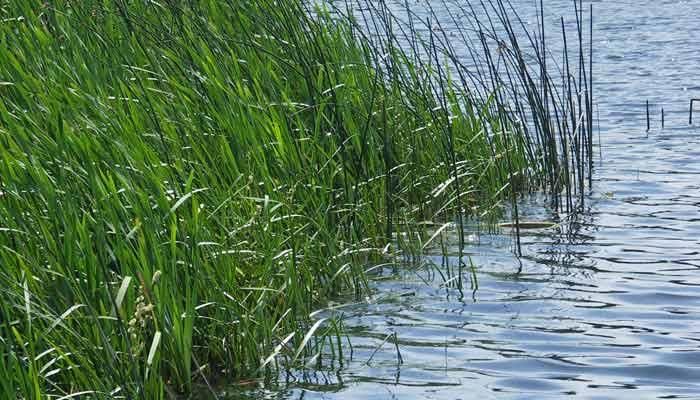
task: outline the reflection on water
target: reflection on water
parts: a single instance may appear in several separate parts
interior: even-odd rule
[[[596,2],[596,86],[604,158],[596,168],[595,192],[590,195],[586,211],[575,220],[565,220],[559,227],[524,233],[522,260],[515,259],[509,236],[496,233],[472,238],[465,249],[477,267],[478,290],[461,295],[456,289],[444,287],[441,274],[426,266],[384,272],[393,278],[375,282],[376,298],[368,303],[342,309],[353,346],[352,357],[317,371],[302,371],[282,377],[278,386],[252,395],[296,399],[387,399],[558,398],[568,394],[583,398],[700,398],[700,273],[700,129],[686,126],[688,99],[700,96],[700,57],[697,27],[700,23],[700,1],[621,1]],[[643,103],[647,98],[657,108],[665,106],[667,129],[645,132]],[[555,218],[537,198],[523,200],[522,211],[528,220]],[[544,2],[553,25],[559,15],[570,15],[570,1]],[[393,332],[404,364],[399,364],[393,337],[372,357],[374,350]],[[440,266],[444,260],[436,256],[431,260]],[[519,0],[525,10],[533,3]]]

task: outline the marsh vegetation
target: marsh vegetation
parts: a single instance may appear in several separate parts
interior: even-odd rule
[[[368,269],[419,253],[430,241],[439,241],[442,228],[428,232],[426,221],[459,231],[466,218],[493,219],[509,206],[517,222],[517,194],[535,190],[549,193],[555,207],[575,211],[591,173],[592,141],[591,101],[583,49],[569,70],[550,75],[544,39],[518,40],[514,31],[525,28],[507,3],[498,1],[463,11],[474,25],[449,38],[429,15],[417,15],[406,7],[400,15],[382,2],[309,4],[296,0],[156,2],[96,1],[41,3],[11,0],[0,9],[0,348],[0,398],[165,398],[191,393],[195,384],[211,389],[220,380],[246,379],[300,364],[318,363],[345,351],[341,320],[314,320],[312,313],[338,294],[362,295],[367,288]],[[466,66],[455,53],[456,42],[470,50],[474,62]],[[583,41],[582,19],[575,37]],[[462,285],[462,268],[454,285]]]

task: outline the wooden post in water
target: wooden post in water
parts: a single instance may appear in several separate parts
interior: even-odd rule
[[[650,130],[650,115],[649,106],[649,102],[650,101],[646,100],[646,112],[647,132]]]

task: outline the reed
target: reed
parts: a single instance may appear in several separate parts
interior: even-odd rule
[[[342,321],[315,319],[313,312],[341,293],[364,294],[372,265],[399,262],[406,255],[419,253],[426,234],[423,221],[455,221],[460,227],[469,216],[497,214],[508,201],[517,208],[517,192],[545,188],[558,199],[564,187],[568,196],[583,188],[577,180],[585,172],[591,128],[585,106],[571,106],[582,93],[579,79],[557,89],[544,67],[537,79],[511,27],[507,3],[483,4],[504,27],[508,45],[494,54],[495,28],[475,20],[479,36],[473,42],[460,30],[478,66],[475,72],[465,66],[443,31],[422,31],[419,25],[434,22],[407,9],[408,20],[399,20],[384,2],[369,2],[362,8],[310,5],[297,0],[150,2],[88,0],[40,3],[11,0],[0,10],[0,263],[0,398],[168,398],[191,392],[196,384],[213,392],[218,380],[273,374],[279,368],[322,363],[327,350],[342,358]],[[457,282],[474,271],[460,263]],[[534,63],[544,66],[544,53]]]

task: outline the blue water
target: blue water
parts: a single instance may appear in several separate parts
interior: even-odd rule
[[[383,272],[384,278],[373,283],[374,294],[363,303],[341,308],[354,350],[340,361],[282,376],[278,382],[251,390],[254,397],[298,399],[538,399],[571,397],[595,399],[700,398],[700,157],[700,103],[695,127],[688,127],[688,104],[691,97],[700,98],[700,1],[594,1],[595,103],[598,111],[602,159],[596,158],[594,189],[587,200],[585,212],[562,226],[523,234],[523,259],[513,257],[513,243],[507,232],[479,235],[468,233],[466,251],[475,263],[478,289],[461,295],[454,289],[446,289],[435,266],[415,265]],[[572,1],[545,0],[545,24],[555,48],[559,30],[559,15],[573,20]],[[545,219],[553,217],[540,198],[524,198],[520,208],[526,219]],[[535,26],[535,1],[513,0],[521,15]],[[651,101],[652,128],[646,133],[645,100]],[[660,127],[660,107],[666,111],[666,129]],[[377,352],[373,353],[388,335],[396,333]],[[437,253],[432,259],[438,266],[444,261]],[[422,2],[411,1],[412,7],[420,9]],[[433,2],[439,16],[441,2]],[[398,363],[397,347],[403,362]],[[447,30],[451,22],[445,17]]]

